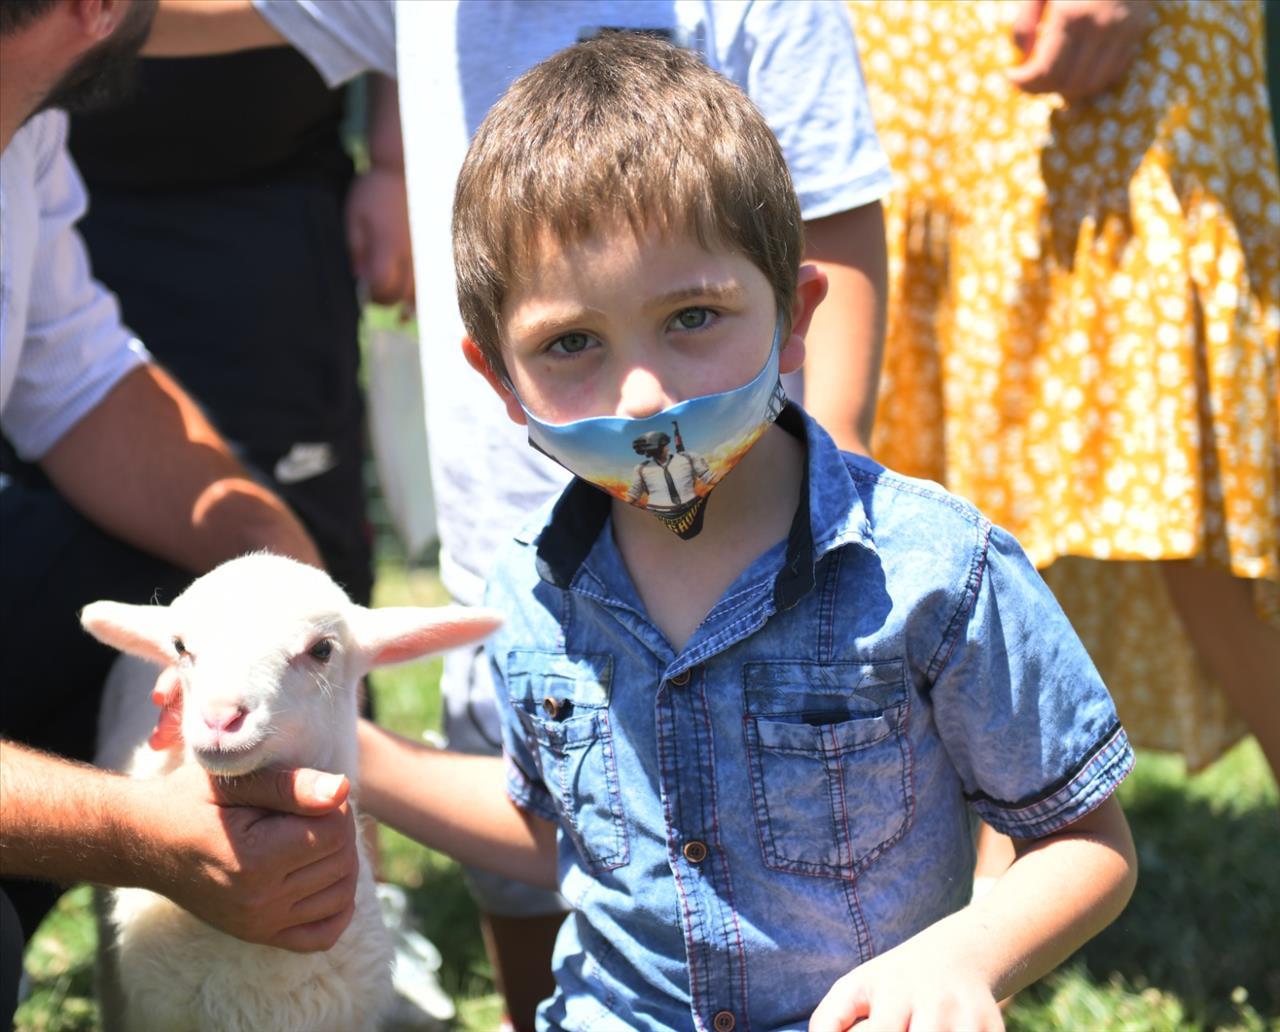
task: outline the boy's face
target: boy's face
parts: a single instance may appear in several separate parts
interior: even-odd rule
[[[770,353],[777,315],[773,289],[763,273],[745,257],[726,250],[706,250],[692,237],[668,237],[652,231],[638,236],[627,225],[566,245],[547,233],[533,250],[528,270],[509,295],[501,319],[503,355],[510,380],[524,406],[542,421],[558,424],[593,416],[645,417],[687,399],[742,387],[759,373]],[[782,344],[780,368],[785,374],[799,367],[803,359],[803,333],[807,323],[816,269],[802,269],[796,314],[801,320]],[[465,342],[468,358],[503,396],[513,421],[525,422],[519,403],[488,367],[472,342]]]

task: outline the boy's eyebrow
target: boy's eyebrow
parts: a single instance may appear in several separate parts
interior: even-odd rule
[[[533,317],[525,320],[514,319],[511,330],[517,337],[538,338],[550,333],[562,332],[569,326],[581,323],[593,317],[602,317],[603,313],[596,309],[584,307],[557,309],[546,315]]]
[[[724,283],[703,283],[681,287],[653,299],[648,303],[650,307],[660,308],[691,299],[707,299],[725,301],[735,301],[743,296],[742,288],[738,283],[732,281]]]
[[[744,297],[743,288],[736,282],[731,281],[723,283],[708,283],[692,284],[674,289],[644,302],[647,308],[660,309],[693,299],[735,303]],[[603,313],[591,307],[569,309],[558,309],[547,315],[516,322],[512,329],[518,337],[537,338],[549,333],[561,331],[568,326],[580,323],[592,317],[603,317]]]

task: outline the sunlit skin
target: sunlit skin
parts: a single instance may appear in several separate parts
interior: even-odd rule
[[[634,418],[651,415],[682,400],[741,387],[758,373],[769,353],[776,317],[773,291],[763,273],[744,256],[727,250],[705,251],[695,240],[648,234],[643,240],[623,229],[567,245],[545,240],[524,281],[514,289],[503,310],[503,353],[514,389],[531,413],[552,424],[603,414]],[[783,373],[798,368],[803,358],[802,342],[790,337],[783,352]],[[511,417],[524,422],[517,406]]]
[[[523,405],[543,422],[560,423],[595,416],[647,417],[684,400],[739,388],[759,374],[772,345],[777,315],[775,295],[766,275],[742,254],[720,247],[705,248],[691,235],[636,234],[625,224],[607,226],[588,238],[567,244],[546,234],[537,242],[502,310],[502,352],[511,386],[488,367],[474,342],[463,343],[469,362],[489,380],[515,422],[525,424]],[[676,537],[649,513],[616,500],[611,521],[618,546],[650,615],[674,647],[681,648],[730,583],[750,562],[786,535],[798,501],[804,463],[803,447],[777,426],[770,427],[711,494],[702,532],[687,542]],[[810,318],[826,293],[826,277],[817,267],[803,265],[780,349],[780,370],[785,373],[801,367]],[[658,573],[679,566],[685,574],[680,587]]]

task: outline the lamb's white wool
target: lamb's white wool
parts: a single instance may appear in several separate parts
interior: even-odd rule
[[[159,753],[145,745],[136,751],[128,772],[137,777],[154,777],[193,761],[218,774],[239,775],[267,766],[308,767],[346,774],[356,789],[357,683],[367,671],[481,638],[497,625],[495,614],[456,607],[370,610],[354,604],[324,572],[276,555],[257,554],[234,559],[198,579],[168,607],[96,602],[84,608],[81,622],[96,638],[130,653],[178,669],[183,688],[182,748]],[[381,920],[371,871],[362,849],[354,918],[332,950],[303,954],[244,942],[206,925],[164,897],[141,889],[115,890],[110,910],[116,936],[117,962],[125,1009],[119,1026],[134,1032],[339,1032],[375,1028],[391,997],[392,945]]]

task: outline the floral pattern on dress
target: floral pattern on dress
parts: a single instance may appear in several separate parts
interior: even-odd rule
[[[1182,751],[1193,770],[1221,754],[1245,729],[1196,661],[1153,560],[1195,558],[1254,581],[1258,612],[1280,626],[1280,414],[1277,407],[1277,352],[1280,346],[1280,197],[1263,62],[1261,5],[1251,0],[1206,3],[1166,0],[1125,80],[1089,101],[1068,105],[1060,97],[1023,95],[1003,74],[1021,61],[1010,32],[1019,5],[995,0],[887,0],[849,4],[877,126],[897,183],[886,205],[890,268],[889,326],[873,450],[886,466],[943,482],[1016,535],[1057,594],[1114,693],[1122,720],[1136,744]]]

